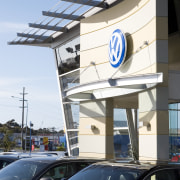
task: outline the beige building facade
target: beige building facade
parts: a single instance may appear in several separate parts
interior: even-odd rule
[[[149,75],[158,73],[162,73],[162,82],[157,84],[153,87],[141,90],[137,93],[126,93],[126,88],[122,89],[125,91],[124,95],[118,96],[120,107],[125,109],[129,108],[129,103],[134,104],[131,108],[136,105],[135,108],[139,109],[139,122],[143,123],[139,130],[139,158],[148,160],[167,159],[169,155],[169,134],[168,101],[168,19],[167,2],[154,0],[138,1],[140,0],[134,1],[126,0],[111,8],[81,21],[81,27],[80,42],[81,46],[80,61],[81,72],[93,61],[95,65],[91,65],[81,76],[80,81],[81,84],[108,79],[116,79],[125,77],[136,76],[139,80],[145,75]],[[108,139],[113,136],[112,126],[110,126],[108,122],[113,120],[108,118],[109,114],[103,113],[102,118],[94,116],[99,111],[92,107],[93,113],[87,117],[80,115],[80,127],[79,131],[80,155],[87,156],[94,154],[94,156],[113,157],[113,149],[111,152],[111,156],[104,146],[113,147],[111,142],[113,141]],[[109,64],[108,48],[110,36],[113,31],[119,28],[125,33],[127,41],[127,52],[125,61],[120,68],[114,68]],[[94,101],[94,107],[101,103],[103,104],[104,109],[112,110],[115,105],[113,100],[117,97],[111,94],[111,104],[109,108],[109,99],[98,102]],[[92,132],[84,131],[85,127],[91,123],[96,125],[99,130],[98,134]],[[87,146],[83,146],[86,141],[91,142],[95,142],[98,144],[92,149]],[[126,97],[128,94],[128,100],[132,95],[131,102],[128,101],[128,107],[126,104]],[[131,83],[126,80],[126,81],[131,89]],[[89,102],[87,102],[86,108],[89,109]],[[122,91],[120,87],[118,91]],[[86,103],[82,103],[84,107]],[[93,141],[95,137],[97,141]],[[80,107],[82,106],[80,102]]]
[[[69,154],[85,157],[95,157],[111,159],[116,157],[115,152],[117,149],[114,145],[114,137],[116,133],[128,135],[131,152],[131,157],[142,160],[169,160],[170,154],[180,151],[172,144],[170,136],[175,134],[178,139],[178,133],[173,133],[175,128],[178,132],[179,126],[175,126],[175,121],[179,123],[179,118],[172,113],[179,112],[180,88],[180,36],[179,32],[180,22],[180,4],[178,0],[169,1],[165,0],[124,0],[122,1],[102,1],[109,7],[102,8],[102,2],[93,6],[92,9],[86,11],[83,15],[79,15],[78,23],[70,28],[68,24],[65,28],[69,31],[64,31],[59,34],[49,41],[36,42],[34,45],[51,47],[54,50],[57,68],[57,75],[59,84],[60,100],[62,104],[62,110]],[[115,110],[120,109],[125,111],[127,124],[124,126],[115,127]],[[75,17],[71,13],[69,17]],[[73,19],[73,23],[77,21],[77,19]],[[60,18],[63,13],[59,13]],[[121,35],[116,34],[121,31]],[[80,1],[78,3],[85,5]],[[117,58],[121,56],[122,60]],[[112,63],[116,64],[114,67]]]

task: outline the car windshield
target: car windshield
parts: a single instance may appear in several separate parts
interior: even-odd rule
[[[19,160],[17,161],[12,163],[5,168],[3,168],[0,172],[0,180],[30,180],[39,172],[49,164],[40,162],[36,161],[33,161]]]
[[[92,165],[76,174],[68,180],[118,180],[135,180],[141,175],[143,171],[139,169],[124,167],[114,166]]]

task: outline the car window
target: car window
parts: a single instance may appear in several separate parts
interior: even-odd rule
[[[9,162],[4,160],[0,160],[0,169],[1,169],[8,165],[9,164],[11,163]]]
[[[180,178],[178,169],[163,169],[165,170],[160,170],[156,172],[155,172],[146,178],[144,179],[147,180],[179,180],[179,178]]]
[[[4,180],[33,180],[31,179],[39,173],[39,171],[40,171],[47,166],[47,164],[39,162],[29,161],[23,161],[19,160],[10,164],[5,168],[1,169],[0,174],[0,179],[2,180],[6,179]]]
[[[67,169],[67,164],[62,164],[59,166],[57,166],[50,169],[42,176],[42,178],[46,178],[49,177],[54,180],[60,180],[60,179],[65,177]]]
[[[97,165],[99,166],[94,165],[93,166],[89,166],[89,167],[81,171],[70,178],[69,180],[135,180],[140,176],[141,172],[140,170],[131,168],[119,167],[113,166],[109,166]]]
[[[57,166],[51,168],[40,178],[50,178],[54,180],[61,180],[63,178],[68,178],[72,176],[77,172],[81,170],[90,164],[91,163],[85,162],[72,162],[68,163],[63,163],[62,165],[62,163]]]

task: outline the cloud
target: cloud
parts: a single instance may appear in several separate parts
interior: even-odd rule
[[[21,83],[26,80],[24,79],[26,78],[0,78],[0,87],[4,87],[9,86],[16,84]]]
[[[18,31],[22,32],[23,31],[28,28],[28,25],[26,24],[21,23],[7,22],[0,22],[0,33],[6,33]]]
[[[21,78],[0,78],[0,98],[7,98],[12,96],[14,92],[12,91],[14,91],[14,87],[18,85],[16,84],[21,84],[25,81]]]
[[[29,82],[44,81],[48,81],[46,80],[50,81],[54,79],[54,77],[49,77],[43,76],[45,77],[34,77],[28,78],[16,77],[12,78],[14,77],[0,77],[0,86],[8,86],[12,85],[17,84],[28,82],[29,84]]]
[[[21,92],[23,87],[26,87],[26,91],[28,92],[30,97],[33,101],[46,102],[51,104],[58,99],[59,101],[59,95],[58,86],[55,79],[50,77],[43,77],[23,78],[19,77],[9,78],[10,77],[2,78],[0,76],[0,98],[7,98],[12,96],[13,95],[15,96]]]

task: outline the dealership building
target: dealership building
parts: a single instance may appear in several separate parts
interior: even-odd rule
[[[12,45],[29,45],[47,47],[51,48],[54,52],[56,63],[60,97],[68,150],[69,155],[76,155],[84,157],[97,157],[110,159],[114,158],[131,157],[142,160],[169,160],[174,153],[180,153],[180,119],[179,115],[180,107],[180,17],[180,0],[107,0],[103,1],[99,0],[61,0],[57,6],[49,11],[42,11],[45,20],[38,23],[29,23],[29,32],[17,33],[17,39],[8,43]]]

